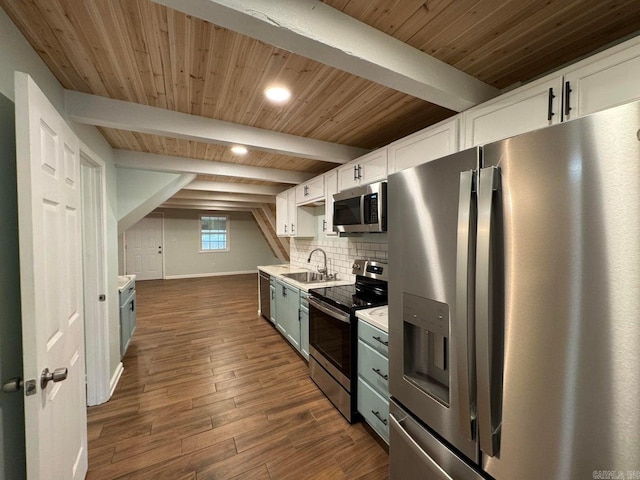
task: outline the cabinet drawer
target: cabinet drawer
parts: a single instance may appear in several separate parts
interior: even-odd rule
[[[389,442],[389,405],[388,401],[381,396],[376,392],[360,377],[358,377],[358,398],[357,402],[359,411],[365,420],[388,444]]]
[[[387,357],[383,356],[361,340],[358,341],[358,374],[368,381],[378,392],[388,399],[389,397],[389,383],[388,378],[389,372],[388,365],[389,363]]]
[[[388,357],[388,333],[385,332],[373,326],[362,320],[358,320],[358,335],[361,340],[383,355]]]

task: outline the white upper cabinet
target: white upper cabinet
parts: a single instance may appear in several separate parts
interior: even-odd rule
[[[397,141],[388,146],[388,173],[391,174],[459,151],[459,130],[460,116],[456,116]]]
[[[464,148],[468,148],[489,143],[558,123],[561,121],[562,75],[558,73],[543,78],[528,85],[486,102],[463,113],[465,133]]]
[[[333,194],[338,193],[338,170],[335,169],[328,172],[324,175],[325,195],[325,218],[323,222],[323,231],[326,236],[336,236],[339,234],[333,231]]]
[[[316,232],[315,223],[315,219],[312,207],[297,206],[296,201],[296,188],[292,188],[276,196],[276,233],[278,236],[299,237],[314,237]]]
[[[276,196],[276,236],[289,236],[290,232],[289,220],[288,211],[288,191],[284,191]]]
[[[324,185],[324,177],[321,175],[310,180],[296,187],[296,202],[298,205],[302,205],[318,201],[324,199],[325,192]]]
[[[387,147],[377,150],[361,157],[343,166],[338,169],[338,187],[339,191],[343,191],[358,186],[367,184],[386,179],[387,175]]]
[[[564,119],[569,120],[640,99],[640,36],[631,40],[601,52],[564,70],[565,89],[564,108]]]

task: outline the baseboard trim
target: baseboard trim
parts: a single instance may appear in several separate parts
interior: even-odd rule
[[[113,375],[110,382],[110,392],[109,397],[110,399],[115,390],[124,370],[123,363],[119,362]]]
[[[165,280],[179,279],[196,278],[205,277],[220,276],[237,275],[257,273],[258,271],[257,269],[255,270],[241,271],[227,272],[205,273],[197,274],[175,275],[171,275],[165,276]]]

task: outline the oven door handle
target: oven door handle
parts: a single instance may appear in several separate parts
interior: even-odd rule
[[[340,310],[325,303],[320,301],[313,297],[308,298],[309,305],[334,318],[342,322],[346,323],[350,323],[350,316]]]

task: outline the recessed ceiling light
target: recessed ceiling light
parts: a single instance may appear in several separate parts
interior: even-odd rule
[[[246,147],[242,146],[235,146],[231,147],[231,149],[232,152],[237,155],[244,155],[248,153],[248,151]]]
[[[267,99],[275,103],[284,103],[290,99],[291,93],[289,89],[282,87],[269,87],[264,92]]]

